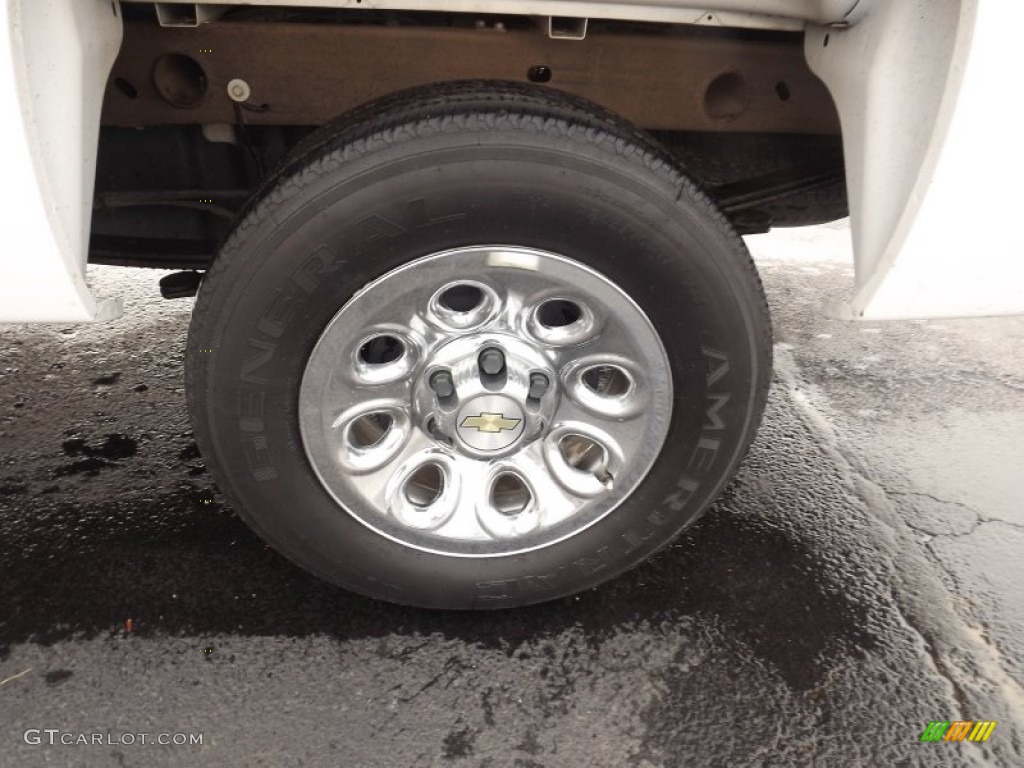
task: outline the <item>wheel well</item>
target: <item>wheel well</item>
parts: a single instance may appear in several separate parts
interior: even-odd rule
[[[839,124],[831,98],[803,60],[802,33],[647,23],[592,22],[584,40],[553,40],[529,17],[437,13],[237,8],[213,23],[191,28],[161,27],[152,6],[125,5],[125,41],[110,76],[103,109],[89,261],[142,266],[203,268],[212,258],[239,211],[269,173],[305,136],[330,120],[376,98],[417,84],[471,78],[539,83],[587,98],[653,133],[743,232],[835,219],[847,213]]]

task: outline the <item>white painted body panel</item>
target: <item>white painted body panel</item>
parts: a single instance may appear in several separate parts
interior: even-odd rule
[[[121,19],[108,0],[9,0],[0,9],[4,23],[0,35],[0,128],[6,160],[0,184],[0,201],[6,226],[0,254],[0,321],[84,322],[109,319],[121,313],[117,300],[96,301],[84,283],[101,103],[107,76],[121,42]]]
[[[847,29],[812,28],[806,38],[807,61],[832,90],[842,122],[857,282],[853,298],[836,312],[845,317],[880,319],[1016,314],[1024,312],[1024,244],[1010,233],[1019,213],[1017,186],[1024,177],[1024,150],[1016,120],[1020,106],[1008,86],[1021,58],[1018,34],[1024,19],[1024,3],[999,3],[994,0],[904,0],[874,3]]]
[[[1002,234],[1014,220],[1014,197],[1004,191],[1024,174],[1024,154],[1013,131],[1015,102],[1003,84],[1019,58],[1013,36],[1024,21],[1024,3],[998,3],[994,0],[714,0],[695,6],[664,0],[579,1],[575,0],[365,0],[248,0],[248,4],[382,8],[580,16],[792,29],[808,25],[806,48],[809,64],[832,91],[842,120],[854,245],[856,293],[841,312],[848,317],[926,317],[1024,313],[1024,247]],[[0,33],[0,131],[9,160],[0,187],[7,222],[5,247],[0,250],[0,322],[102,320],[121,313],[117,300],[96,301],[84,283],[101,100],[106,79],[120,43],[121,23],[116,4],[104,0],[6,0]]]

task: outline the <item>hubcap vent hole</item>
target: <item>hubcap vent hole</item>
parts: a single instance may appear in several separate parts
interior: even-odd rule
[[[559,450],[567,464],[578,471],[596,476],[603,481],[607,475],[608,455],[606,450],[599,444],[589,438],[579,435],[572,434],[564,437],[559,443]]]
[[[537,309],[537,321],[546,328],[561,328],[569,326],[579,321],[583,314],[582,309],[575,302],[563,299],[557,299],[543,302]]]
[[[445,482],[444,473],[440,466],[431,463],[423,465],[410,475],[404,487],[405,497],[410,504],[420,508],[428,507],[440,498],[444,490]]]
[[[369,365],[385,365],[400,359],[405,353],[405,346],[399,338],[385,333],[371,338],[362,345],[359,351],[359,357],[361,361]]]
[[[353,448],[360,449],[366,449],[378,444],[385,437],[392,427],[394,420],[389,414],[381,412],[373,412],[362,416],[353,421],[348,431],[348,441]]]
[[[458,313],[467,313],[479,307],[484,299],[484,293],[479,287],[469,284],[457,284],[443,291],[439,298],[439,303],[445,308]]]
[[[622,369],[616,366],[604,365],[598,365],[587,369],[582,375],[582,380],[588,389],[599,395],[606,397],[620,397],[626,394],[632,386],[632,382],[628,374]]]
[[[510,516],[520,513],[528,507],[533,498],[531,491],[524,481],[513,473],[506,472],[496,476],[491,489],[491,505],[499,512],[504,515]]]

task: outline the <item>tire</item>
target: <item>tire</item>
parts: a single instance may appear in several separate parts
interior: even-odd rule
[[[349,590],[392,602],[434,608],[504,608],[550,600],[594,586],[643,561],[698,519],[732,476],[754,435],[762,413],[770,374],[771,334],[765,298],[746,248],[724,219],[649,136],[597,107],[548,89],[507,83],[467,82],[420,88],[370,105],[313,137],[271,179],[248,208],[202,283],[189,333],[186,370],[189,405],[200,449],[225,497],[265,540],[302,567]],[[419,313],[441,275],[474,299],[472,317],[510,318],[506,336],[454,330],[435,343],[437,319],[384,324],[390,314]],[[347,469],[369,454],[377,462],[400,443],[399,457],[430,436],[430,450],[369,476]],[[596,432],[555,439],[555,432],[596,393]],[[377,404],[374,377],[382,369],[391,377],[380,392],[410,391],[411,404],[388,400],[377,414],[355,417],[363,397]],[[477,352],[496,338],[504,368],[493,376]],[[426,372],[451,365],[456,406],[443,405],[447,389]],[[447,314],[452,295],[438,287],[428,310]],[[607,349],[613,364],[582,368],[592,349]],[[549,387],[533,398],[534,377],[550,363]],[[462,400],[465,391],[500,400],[501,416],[488,410],[493,400]],[[505,486],[515,486],[516,507],[502,507]],[[354,440],[372,422],[377,442]],[[436,506],[449,523],[423,522]],[[412,471],[421,454],[438,464]],[[365,340],[359,322],[374,323],[383,318]],[[429,499],[414,495],[429,484]]]

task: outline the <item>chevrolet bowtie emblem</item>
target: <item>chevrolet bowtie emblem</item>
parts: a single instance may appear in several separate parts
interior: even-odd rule
[[[460,425],[460,428],[474,428],[481,432],[494,433],[498,433],[504,430],[513,430],[517,428],[522,420],[518,419],[507,419],[501,414],[495,413],[484,412],[478,415],[466,417]]]

